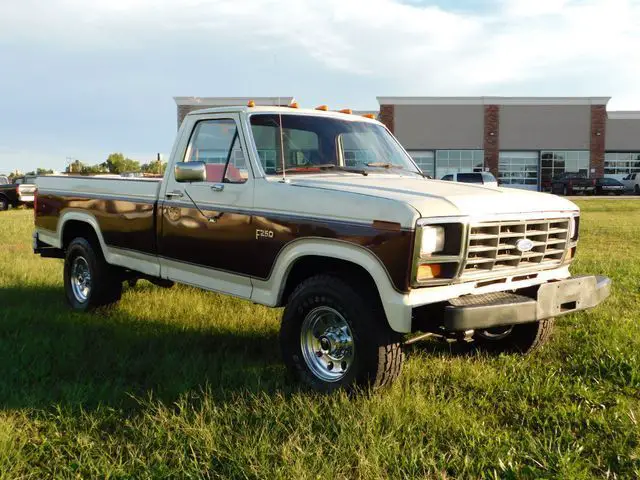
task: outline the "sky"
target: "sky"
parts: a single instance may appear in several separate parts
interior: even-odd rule
[[[143,163],[170,152],[176,129],[175,96],[294,96],[302,107],[327,104],[332,108],[377,109],[376,96],[611,96],[609,110],[640,110],[640,0],[249,0],[0,0],[0,172],[27,171],[40,167],[64,170],[68,158],[91,164],[103,162],[110,152],[120,152]]]

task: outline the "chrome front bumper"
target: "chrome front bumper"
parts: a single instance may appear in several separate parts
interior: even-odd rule
[[[501,326],[532,322],[593,308],[605,300],[610,294],[611,280],[603,276],[580,276],[546,283],[539,286],[532,296],[503,292],[480,295],[468,295],[451,300],[445,308],[444,319],[444,328],[450,331],[461,331],[483,329]]]

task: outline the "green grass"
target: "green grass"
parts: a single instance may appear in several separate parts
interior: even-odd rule
[[[21,210],[0,213],[0,478],[299,478],[637,478],[640,474],[640,201],[583,201],[582,238],[573,273],[602,273],[614,278],[613,296],[601,308],[560,319],[550,345],[530,357],[459,355],[446,344],[428,342],[410,350],[402,377],[390,389],[351,398],[339,393],[325,398],[302,390],[288,380],[279,358],[277,336],[280,311],[181,286],[166,291],[145,282],[126,290],[119,306],[89,314],[72,313],[63,302],[61,261],[36,258],[30,251],[32,212]]]

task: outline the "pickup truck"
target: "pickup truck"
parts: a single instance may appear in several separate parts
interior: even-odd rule
[[[551,183],[551,193],[560,194],[567,196],[579,193],[592,195],[595,194],[596,188],[596,182],[594,178],[588,178],[586,174],[577,172],[566,172],[554,178]]]
[[[490,351],[527,353],[541,346],[549,337],[555,317],[595,307],[609,295],[610,279],[594,275],[572,277],[568,269],[575,257],[579,234],[579,209],[569,201],[553,195],[427,179],[386,127],[375,120],[354,114],[284,107],[247,106],[199,110],[188,114],[179,129],[164,179],[40,176],[35,211],[34,251],[44,257],[64,258],[65,299],[74,310],[84,311],[119,301],[123,282],[142,278],[167,287],[177,282],[245,299],[271,307],[284,307],[279,338],[284,363],[299,380],[315,390],[374,388],[390,383],[399,375],[404,358],[405,334],[430,335],[467,342]],[[345,163],[346,154],[361,161]]]
[[[34,195],[36,188],[35,182],[36,178],[35,176],[28,176],[26,177],[19,177],[15,179],[13,183],[0,184],[0,211],[6,210],[11,206],[15,207],[22,205],[32,206],[34,201]]]

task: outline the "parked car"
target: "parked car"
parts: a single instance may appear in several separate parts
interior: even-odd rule
[[[63,278],[65,297],[70,307],[80,312],[119,301],[124,281],[142,277],[159,284],[180,282],[272,307],[285,307],[279,336],[282,358],[293,375],[310,387],[325,392],[339,388],[378,387],[391,383],[402,371],[404,334],[418,331],[476,344],[494,351],[530,353],[549,338],[555,317],[597,306],[610,294],[609,278],[584,274],[573,278],[568,270],[575,256],[579,235],[579,208],[564,198],[532,192],[487,188],[425,179],[416,164],[384,125],[375,120],[346,113],[250,106],[205,109],[188,114],[181,126],[163,179],[56,176],[39,177],[35,217],[34,252],[46,257],[64,258]],[[349,167],[344,164],[344,146],[355,145],[366,152],[367,163]],[[262,155],[268,150],[276,160],[269,171]]]
[[[28,176],[26,177],[19,177],[14,180],[14,183],[0,184],[0,211],[6,210],[11,206],[15,207],[22,205],[33,206],[34,200],[34,193],[36,189],[35,181],[36,177],[34,176]]]
[[[457,182],[468,183],[480,184],[486,186],[497,187],[498,183],[495,177],[491,173],[487,172],[461,172],[459,173],[448,174],[442,177],[442,180],[449,181],[453,181]]]
[[[551,193],[564,195],[583,194],[595,194],[596,188],[596,182],[594,178],[589,178],[585,173],[579,172],[565,172],[554,178],[551,184]]]
[[[622,195],[625,191],[626,188],[624,184],[617,180],[612,178],[601,177],[596,179],[596,194],[603,195]]]
[[[640,173],[633,173],[626,176],[621,180],[624,185],[626,190],[634,192],[636,195],[640,195]]]

